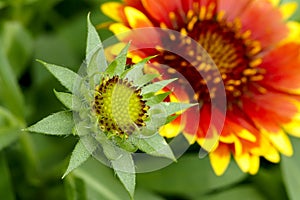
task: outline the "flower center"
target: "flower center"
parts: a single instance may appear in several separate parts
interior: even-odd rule
[[[93,109],[96,114],[99,123],[99,127],[105,132],[115,135],[129,135],[134,131],[136,127],[145,126],[145,119],[147,118],[147,114],[148,106],[145,105],[145,101],[142,99],[141,90],[134,86],[126,79],[121,79],[117,76],[110,78],[106,77],[102,79],[101,83],[96,88],[96,90],[93,105]]]
[[[207,19],[203,19],[198,15],[189,15],[186,24],[177,30],[181,32],[181,37],[172,34],[168,34],[168,39],[164,40],[164,45],[173,45],[168,49],[179,49],[182,57],[170,52],[161,50],[157,60],[160,63],[166,64],[182,74],[189,81],[196,93],[195,98],[199,101],[209,101],[217,95],[218,91],[218,85],[223,83],[225,87],[228,102],[233,102],[238,101],[237,98],[247,92],[249,87],[249,83],[262,80],[264,72],[258,68],[261,62],[259,55],[262,49],[259,42],[255,41],[250,38],[251,33],[248,31],[242,33],[239,19],[232,22],[225,21],[220,13],[219,16],[213,16]],[[192,44],[191,38],[201,45],[204,48],[202,49]],[[208,91],[208,84],[213,87]],[[263,88],[258,88],[258,91],[263,91]],[[211,60],[215,61],[213,64]]]

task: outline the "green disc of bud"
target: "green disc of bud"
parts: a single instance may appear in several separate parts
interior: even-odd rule
[[[147,111],[149,108],[142,99],[141,90],[139,89],[126,79],[122,79],[117,76],[111,77],[113,78],[105,77],[101,80],[100,84],[96,86],[93,104],[93,109],[98,121],[100,129],[109,135],[127,136],[131,134],[137,127],[145,126],[145,121],[147,118]]]

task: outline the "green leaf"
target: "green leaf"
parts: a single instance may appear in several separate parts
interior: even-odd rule
[[[56,96],[68,109],[72,109],[72,105],[73,95],[69,93],[59,92],[58,93],[55,89],[54,92]]]
[[[200,196],[200,197],[195,199],[195,200],[199,200],[203,199],[208,200],[221,200],[228,199],[233,200],[250,199],[261,200],[265,200],[267,199],[259,190],[254,187],[250,185],[244,185],[246,186],[241,185],[243,186],[234,187],[220,192],[215,192],[210,195]]]
[[[155,82],[152,84],[146,86],[142,88],[142,94],[153,93],[155,93],[162,89],[172,82],[173,82],[178,79],[177,78],[166,80]]]
[[[186,154],[177,160],[179,161],[172,164],[160,170],[148,173],[140,174],[137,175],[137,185],[157,193],[164,194],[175,194],[179,196],[183,196],[187,199],[196,199],[205,194],[225,187],[229,187],[242,181],[247,175],[241,172],[234,162],[232,162],[227,170],[224,175],[219,177],[215,175],[210,165],[208,157],[201,159],[195,154]],[[143,164],[148,165],[148,162]]]
[[[66,111],[63,111],[56,113],[49,116],[45,118],[33,125],[23,130],[27,131],[41,133],[49,135],[68,135],[72,133],[72,130],[74,126],[74,122],[72,116],[72,112]]]
[[[300,174],[300,143],[299,139],[292,139],[292,141],[294,149],[294,153],[293,157],[289,158],[284,156],[282,158],[281,167],[282,171],[283,179],[284,180],[286,189],[291,200],[294,200],[299,199],[300,195],[300,190],[299,192],[300,184],[300,178],[299,180]]]
[[[10,174],[9,169],[7,165],[6,160],[4,154],[0,152],[0,172],[1,176],[0,183],[0,199],[10,200],[14,200],[15,198],[12,186]]]
[[[21,120],[24,116],[24,107],[25,109],[23,96],[22,94],[15,75],[10,64],[6,57],[3,49],[1,45],[0,48],[0,99],[9,110],[16,116],[18,116]],[[0,39],[0,44],[2,44],[1,37]]]
[[[87,198],[86,190],[85,185],[83,180],[77,177],[72,176],[68,176],[65,181],[64,183],[66,190],[66,195],[68,200],[86,200]]]
[[[120,156],[119,158],[115,160],[111,160],[112,165],[115,172],[126,189],[131,197],[132,198],[133,198],[135,189],[135,183],[136,185],[135,178],[136,178],[135,171],[135,167],[131,153],[127,152],[124,151]]]
[[[85,163],[80,167],[73,171],[73,175],[81,179],[85,182],[88,195],[88,199],[96,200],[100,199],[107,200],[119,200],[130,199],[126,198],[127,194],[126,190],[124,188],[114,175],[112,170],[95,159],[91,158]]]
[[[1,127],[0,130],[0,151],[4,148],[8,146],[19,138],[21,132],[20,128],[14,127]]]
[[[61,84],[71,92],[73,91],[75,81],[79,80],[81,79],[79,75],[67,68],[59,66],[53,64],[49,64],[40,60],[37,61],[39,62],[45,66],[49,71],[50,72],[59,80]]]
[[[15,21],[7,21],[2,24],[3,25],[0,29],[2,31],[0,34],[1,35],[3,39],[3,43],[0,43],[2,44],[10,64],[12,66],[12,70],[13,70],[17,77],[19,77],[24,70],[31,58],[33,50],[33,40],[30,34],[29,33],[19,22]]]
[[[267,199],[288,199],[284,186],[281,175],[280,167],[278,165],[274,165],[267,168],[261,167],[256,175],[248,177],[249,182],[253,183],[252,185],[256,187],[266,198]]]
[[[104,49],[99,36],[95,28],[90,21],[90,13],[87,18],[88,29],[87,44],[86,51],[87,73],[89,77],[94,76],[94,81],[98,83],[100,79],[98,73],[101,72],[105,71],[107,67],[107,62],[105,56]]]
[[[3,119],[0,118],[0,120],[2,120],[4,119],[7,120],[9,126],[20,126],[20,125],[22,126],[23,125],[22,122],[20,122],[18,118],[12,113],[11,112],[11,111],[4,107],[0,106],[0,117],[2,117]]]
[[[171,159],[171,160],[176,161],[176,159],[172,151],[172,150],[168,144],[165,140],[160,134],[156,133],[156,134],[143,138],[137,138],[137,140],[136,144],[140,150],[141,150],[148,154],[155,156],[161,157],[165,157]]]
[[[90,152],[89,152],[81,141],[79,141],[76,145],[72,153],[68,167],[62,178],[63,178],[69,174],[72,171],[78,167],[87,160],[90,156],[91,155]]]
[[[115,60],[112,61],[106,70],[106,73],[111,76],[115,75],[119,75],[119,76],[124,72],[126,64],[127,58],[127,54],[130,44],[128,43],[121,51],[118,55]]]
[[[70,176],[74,176],[80,178],[85,182],[87,195],[89,200],[130,200],[128,193],[120,182],[116,177],[111,168],[109,168],[93,158],[91,158],[81,166],[75,170],[72,174],[66,178],[67,180]],[[140,200],[138,199],[147,200],[164,200],[164,198],[160,197],[154,193],[148,190],[142,188],[138,186],[135,195],[135,199]]]

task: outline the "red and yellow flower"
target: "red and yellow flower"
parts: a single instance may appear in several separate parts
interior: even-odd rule
[[[293,149],[287,133],[300,137],[300,43],[300,28],[299,23],[287,20],[296,9],[296,3],[289,3],[281,5],[275,0],[150,0],[124,0],[123,3],[112,2],[106,3],[101,7],[104,13],[116,21],[108,26],[116,34],[127,33],[118,39],[125,40],[134,40],[137,47],[148,42],[157,43],[157,48],[136,50],[131,53],[133,62],[151,55],[158,55],[153,62],[153,69],[158,71],[166,77],[172,76],[173,71],[181,72],[196,93],[192,96],[184,91],[187,83],[181,82],[173,86],[179,95],[171,97],[171,101],[196,101],[202,104],[200,110],[190,109],[160,131],[163,136],[173,137],[181,131],[191,142],[197,141],[202,147],[208,151],[212,167],[217,175],[223,174],[229,163],[232,155],[243,172],[254,174],[259,170],[260,156],[274,163],[280,162],[280,153],[290,157],[293,153]],[[201,44],[217,67],[220,76],[216,76],[211,62],[198,52],[190,48],[190,43],[188,39],[176,38],[171,34],[159,34],[154,31],[147,34],[130,34],[131,30],[147,27],[158,27],[177,31]],[[179,40],[173,48],[182,49],[188,58],[194,61],[190,63],[179,56],[163,50],[166,40]],[[211,103],[219,94],[218,87],[220,83],[224,84],[227,111],[223,114],[218,104]],[[196,113],[201,117],[195,134],[192,126]],[[218,120],[211,120],[212,113],[224,119],[224,125],[221,130]],[[161,63],[169,66],[175,70],[166,70],[156,67],[155,63]],[[213,91],[208,91],[206,84],[215,84]],[[213,146],[209,146],[209,140],[215,140],[216,135],[218,139]]]

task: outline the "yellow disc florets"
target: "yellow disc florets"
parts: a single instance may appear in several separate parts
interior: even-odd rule
[[[129,135],[137,128],[141,126],[145,126],[145,121],[147,117],[147,113],[148,107],[142,99],[141,90],[139,89],[126,79],[122,79],[117,76],[111,78],[107,77],[103,78],[98,86],[96,86],[93,104],[93,109],[97,117],[100,129],[106,133],[112,135]]]

